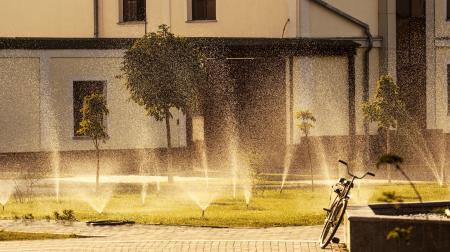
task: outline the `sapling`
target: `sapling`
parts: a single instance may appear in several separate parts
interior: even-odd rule
[[[311,184],[311,188],[313,192],[314,190],[314,179],[313,172],[311,155],[310,150],[310,145],[308,136],[309,136],[311,128],[313,128],[316,121],[316,119],[313,115],[309,110],[304,110],[297,112],[296,117],[301,122],[297,125],[304,135],[307,143],[307,150],[309,161],[310,170]]]
[[[362,110],[364,114],[365,120],[377,123],[379,134],[384,134],[385,156],[390,152],[390,140],[389,131],[391,128],[398,129],[397,120],[405,116],[406,112],[405,105],[400,96],[400,89],[396,84],[391,76],[387,75],[383,75],[377,82],[376,91],[373,100],[369,102],[364,102]],[[389,184],[391,181],[390,170],[388,170],[388,176]]]
[[[80,111],[82,114],[82,119],[80,122],[80,127],[77,133],[81,135],[88,136],[92,141],[94,145],[96,152],[97,165],[96,168],[96,193],[100,192],[99,191],[100,161],[100,142],[105,142],[108,137],[106,130],[106,126],[104,125],[104,121],[109,112],[106,105],[106,101],[103,95],[102,95],[95,92],[90,95],[84,97],[83,105]]]
[[[173,182],[172,139],[170,119],[174,117],[172,108],[180,110],[186,114],[192,114],[197,113],[200,91],[204,85],[207,75],[205,65],[207,58],[195,45],[185,38],[179,37],[171,33],[168,25],[160,25],[158,31],[147,34],[143,37],[135,41],[134,45],[125,52],[121,70],[124,72],[123,76],[119,76],[125,78],[125,85],[130,93],[130,99],[144,108],[148,115],[159,121],[165,121],[166,129],[167,150],[166,154],[167,160],[167,170],[169,182]]]

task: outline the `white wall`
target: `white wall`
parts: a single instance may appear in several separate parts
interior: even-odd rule
[[[449,95],[448,91],[448,84],[447,67],[450,63],[450,47],[438,47],[436,50],[436,82],[435,89],[430,91],[434,92],[435,99],[436,115],[436,125],[438,129],[443,129],[445,133],[450,133],[450,120],[448,108]]]
[[[436,37],[449,37],[450,35],[450,21],[446,19],[447,13],[447,0],[435,0],[435,33]]]
[[[0,134],[2,142],[7,144],[0,146],[0,152],[19,152],[61,150],[82,150],[93,149],[92,141],[86,140],[73,139],[73,81],[92,80],[107,81],[107,105],[110,113],[107,119],[107,127],[110,138],[102,148],[109,149],[158,148],[167,146],[165,126],[164,122],[157,122],[153,119],[146,116],[144,109],[128,99],[129,95],[123,84],[123,80],[115,78],[120,72],[121,57],[122,52],[113,50],[101,51],[74,50],[48,51],[0,51],[0,69],[0,86],[9,93],[0,92],[2,109],[0,116],[2,125],[8,123],[15,126],[7,127]],[[172,137],[173,147],[186,146],[186,117],[178,111],[173,110],[174,117],[171,121]],[[16,57],[21,56],[34,57],[34,60],[6,59],[6,57]],[[44,77],[39,81],[40,76],[47,76],[47,81]],[[181,125],[175,125],[178,118]]]
[[[39,120],[39,108],[40,104],[39,95],[39,58],[33,57],[14,58],[10,57],[8,58],[0,58],[0,152],[35,151],[39,150],[40,131]]]
[[[346,57],[294,57],[294,103],[293,112],[308,109],[313,113],[317,120],[315,126],[311,131],[311,136],[343,136],[348,135],[349,130],[348,123],[349,114],[348,113],[348,66]],[[297,127],[298,121],[294,120],[294,143],[299,143],[301,135]]]

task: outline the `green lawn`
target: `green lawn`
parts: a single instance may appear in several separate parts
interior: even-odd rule
[[[12,232],[0,230],[0,241],[4,241],[25,240],[35,240],[56,239],[78,238],[80,237],[76,235],[53,234],[45,233],[30,233],[16,232]]]
[[[293,189],[285,189],[281,195],[277,189],[266,190],[262,196],[260,191],[251,200],[249,208],[247,208],[241,191],[238,191],[238,199],[231,198],[231,190],[221,192],[222,197],[215,198],[210,206],[206,210],[204,219],[201,215],[201,210],[186,194],[182,188],[175,189],[165,186],[158,197],[150,190],[143,206],[141,202],[141,195],[136,192],[117,192],[113,194],[102,214],[98,214],[81,198],[75,198],[63,197],[61,203],[57,203],[52,196],[40,196],[28,203],[19,203],[12,200],[7,204],[4,211],[0,211],[0,218],[12,219],[30,213],[37,219],[43,219],[47,216],[53,217],[53,212],[68,209],[74,210],[76,218],[81,221],[110,219],[119,220],[132,220],[138,223],[155,224],[205,226],[242,227],[259,227],[305,225],[317,225],[322,224],[324,216],[322,208],[328,206],[330,191],[330,187],[318,186],[312,193],[309,187]],[[351,204],[365,204],[369,202],[377,202],[383,192],[396,191],[397,195],[408,197],[414,196],[413,192],[408,185],[362,185],[359,190],[356,185],[354,189]],[[425,200],[450,200],[450,191],[448,186],[441,187],[435,184],[419,184],[418,188]]]

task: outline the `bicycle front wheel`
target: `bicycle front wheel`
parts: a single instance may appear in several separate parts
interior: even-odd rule
[[[338,229],[343,219],[344,214],[347,206],[347,200],[341,199],[339,201],[334,204],[327,215],[324,226],[323,230],[320,237],[320,246],[322,249],[326,247],[330,242],[334,236]]]

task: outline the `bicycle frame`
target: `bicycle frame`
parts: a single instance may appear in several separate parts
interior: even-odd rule
[[[367,172],[363,176],[359,177],[351,173],[348,165],[345,161],[339,160],[339,162],[345,165],[347,169],[347,173],[352,179],[341,178],[336,185],[342,187],[342,191],[340,190],[341,188],[333,188],[335,193],[337,194],[329,209],[323,208],[328,212],[325,221],[325,225],[320,238],[321,248],[325,248],[328,244],[333,238],[335,233],[339,226],[342,221],[348,203],[350,190],[353,188],[355,179],[362,179],[368,175],[375,176],[373,173]],[[332,227],[331,232],[329,231]]]

